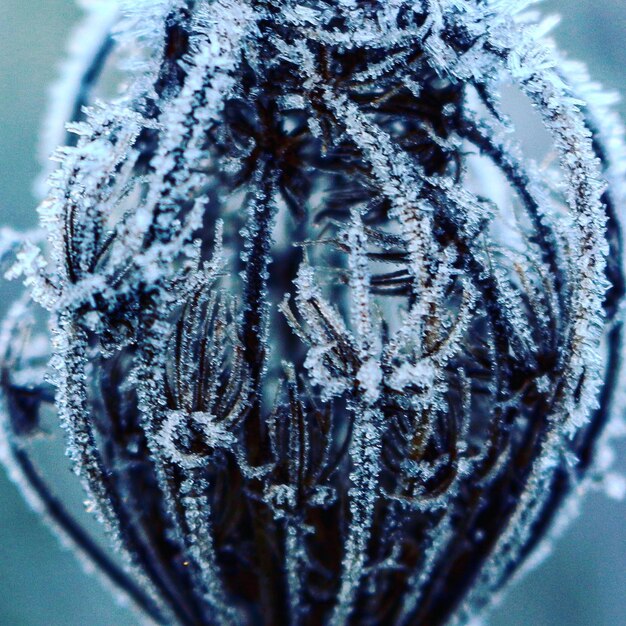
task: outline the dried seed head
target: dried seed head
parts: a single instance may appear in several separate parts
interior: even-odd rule
[[[89,50],[78,44],[54,109],[75,136],[61,151],[39,211],[50,245],[22,248],[17,268],[50,315],[55,400],[74,467],[124,561],[123,569],[103,556],[64,514],[50,517],[155,622],[188,624],[462,624],[486,607],[552,530],[565,501],[582,491],[611,435],[621,361],[624,274],[620,211],[626,199],[624,136],[611,102],[578,66],[564,60],[546,37],[547,25],[523,10],[531,2],[287,0],[136,1],[93,5],[87,23],[100,43]],[[20,346],[23,322],[14,314],[3,336],[4,458],[42,510],[50,510],[50,494],[28,459],[27,440],[37,429],[37,410],[52,394],[38,378],[19,386],[31,369],[30,351]],[[514,126],[502,96],[534,110],[547,157],[540,168],[530,157],[527,136]],[[125,87],[120,97],[100,100],[112,68],[125,72]]]

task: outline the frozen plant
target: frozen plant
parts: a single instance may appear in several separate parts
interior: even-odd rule
[[[59,144],[39,209],[42,232],[24,236],[3,230],[1,255],[31,294],[14,306],[3,326],[0,349],[2,395],[1,458],[33,507],[146,618],[160,624],[302,626],[465,624],[488,607],[522,566],[536,562],[588,486],[610,477],[610,439],[620,432],[623,401],[618,394],[623,329],[624,261],[621,215],[626,199],[624,133],[613,107],[615,99],[589,80],[583,67],[564,59],[547,36],[555,20],[544,21],[522,0],[104,0],[84,3],[88,17],[78,32],[47,122],[43,154]],[[68,511],[30,452],[53,405],[66,435],[68,457],[120,560],[103,551]],[[518,132],[513,120],[522,109],[532,133]],[[622,483],[614,476],[608,485],[614,494]],[[41,330],[44,310],[50,333]]]

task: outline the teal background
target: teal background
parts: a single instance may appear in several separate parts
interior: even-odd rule
[[[494,626],[626,626],[626,503],[613,503],[600,494],[591,494],[583,504],[583,512],[556,547],[553,556],[508,594],[489,622]],[[46,101],[46,87],[56,78],[56,66],[63,55],[66,36],[79,14],[71,0],[0,0],[0,223],[22,228],[35,225],[35,202],[30,192],[37,170],[37,136]],[[16,490],[0,470],[0,626],[130,626],[138,623],[134,616],[114,603],[95,577],[85,575],[70,553],[60,548],[58,542],[24,504]],[[589,64],[593,76],[609,87],[625,91],[626,46],[626,3],[622,0],[551,0],[543,4],[547,11],[560,11],[564,17],[556,35],[562,47]],[[53,469],[61,482],[73,485],[66,458],[59,456]],[[1,283],[0,309],[15,295],[15,287]],[[626,467],[626,445],[619,448],[621,468]]]

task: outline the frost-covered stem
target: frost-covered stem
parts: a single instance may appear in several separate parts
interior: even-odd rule
[[[43,170],[36,185],[41,196],[45,191],[45,179],[51,171],[50,155],[61,145],[73,146],[76,142],[76,135],[67,132],[65,126],[69,122],[77,122],[83,118],[83,108],[89,104],[92,90],[99,80],[106,62],[114,48],[114,39],[110,31],[119,17],[117,3],[103,1],[95,3],[85,4],[86,15],[72,34],[68,48],[68,59],[63,63],[61,79],[50,89],[50,101],[41,133],[39,152]]]
[[[242,259],[244,263],[244,283],[242,299],[242,313],[238,331],[249,378],[249,404],[244,426],[247,446],[246,450],[252,466],[261,466],[267,463],[267,433],[263,413],[263,381],[268,351],[267,340],[269,329],[269,303],[267,298],[273,227],[276,210],[274,195],[276,186],[276,174],[269,155],[260,155],[253,181],[254,192],[248,200],[246,227],[246,241]],[[261,510],[265,507],[249,499],[248,506],[252,519],[261,594],[261,602],[265,619],[270,622],[278,620],[279,604],[283,600],[277,596],[276,580],[278,576],[264,530]],[[271,132],[266,125],[265,132]]]
[[[623,336],[624,332],[623,314],[620,309],[626,290],[624,275],[626,257],[620,221],[621,212],[626,205],[626,130],[621,120],[612,107],[620,98],[617,94],[605,93],[597,83],[592,82],[584,65],[561,60],[560,70],[576,96],[587,102],[584,110],[586,125],[593,133],[593,148],[601,162],[608,186],[602,197],[607,213],[607,238],[610,247],[607,259],[607,277],[611,284],[604,306],[611,326],[606,342],[610,353],[606,367],[607,378],[600,394],[599,407],[580,440],[578,447],[579,463],[576,471],[589,482],[595,473],[588,470],[595,465],[598,472],[607,467],[599,467],[598,459],[613,457],[608,444],[619,430],[625,415],[626,395],[619,387],[620,374],[625,360]]]
[[[382,417],[378,411],[355,401],[350,408],[354,422],[349,454],[352,465],[352,470],[349,475],[350,487],[348,492],[349,502],[349,528],[344,547],[344,556],[342,560],[342,572],[336,604],[329,621],[330,626],[344,626],[354,608],[355,599],[366,569],[367,549],[370,538],[374,512],[378,497],[380,465]]]
[[[298,626],[306,616],[306,610],[303,601],[306,563],[304,549],[307,532],[304,526],[304,521],[295,515],[293,519],[289,519],[285,525],[285,565],[290,605],[290,626]]]
[[[305,413],[300,400],[294,367],[286,367],[287,391],[290,409],[289,422],[289,444],[291,455],[288,464],[288,473],[289,483],[294,493],[293,501],[294,505],[289,511],[285,520],[285,539],[284,544],[286,577],[289,596],[290,618],[290,626],[299,626],[306,615],[306,608],[304,598],[307,569],[307,549],[305,541],[310,530],[306,525],[306,483],[310,445]]]
[[[10,452],[6,450],[0,452],[3,463],[13,467],[14,482],[19,483],[23,493],[29,492],[26,497],[30,502],[32,508],[46,518],[63,543],[71,545],[78,555],[79,560],[84,560],[87,572],[94,567],[116,591],[129,599],[144,614],[156,623],[165,625],[166,621],[161,609],[151,596],[145,593],[144,589],[134,580],[134,574],[129,574],[121,569],[95,541],[84,531],[82,527],[68,512],[60,499],[54,496],[24,449],[11,445]],[[1,435],[6,438],[6,432]]]
[[[452,518],[452,510],[448,509],[443,515],[442,519],[438,521],[429,535],[429,541],[423,553],[420,557],[420,566],[413,571],[407,581],[407,592],[404,598],[397,619],[398,626],[408,626],[414,622],[413,617],[424,594],[424,589],[433,575],[433,571],[437,565],[437,559],[439,552],[446,543],[453,540],[455,530]]]
[[[159,304],[153,303],[145,311],[143,332],[139,335],[139,344],[141,348],[136,356],[137,364],[135,374],[138,385],[138,404],[146,437],[155,465],[155,469],[164,501],[163,505],[172,531],[181,547],[185,546],[187,535],[186,531],[185,508],[178,508],[182,490],[174,478],[173,472],[168,463],[167,451],[163,447],[157,435],[158,426],[165,418],[166,407],[164,393],[165,386],[164,375],[164,361],[167,350],[168,327],[159,313]],[[170,594],[179,608],[179,620],[183,616],[184,623],[196,623],[205,612],[202,608],[195,606],[186,606],[185,596],[189,596],[193,604],[197,604],[193,589],[180,590],[173,579],[166,583]],[[208,588],[202,599],[218,623],[228,624],[223,588],[214,589]],[[215,558],[213,557],[204,562],[215,564]],[[207,545],[206,550],[212,552],[212,545]],[[200,567],[200,563],[194,563],[194,569]],[[212,572],[218,582],[217,573]]]
[[[12,410],[21,411],[22,407],[12,407],[10,396],[12,392],[11,374],[8,368],[9,362],[21,359],[23,355],[14,353],[19,336],[19,323],[28,326],[34,323],[21,301],[12,308],[2,326],[0,337],[0,358],[2,362],[1,381],[3,392],[0,398],[0,461],[5,467],[11,479],[18,487],[33,510],[42,516],[66,546],[70,546],[75,550],[87,571],[95,567],[109,585],[131,601],[140,610],[157,623],[164,623],[163,613],[157,603],[135,580],[107,555],[105,551],[94,541],[69,512],[38,470],[28,451],[26,442],[22,441],[11,424]],[[49,392],[34,387],[29,392],[34,396],[39,395],[43,401],[52,402]],[[37,412],[37,405],[34,401],[30,406],[30,411]],[[29,415],[27,419],[35,419],[36,415]]]
[[[565,419],[561,421],[565,430],[571,432],[584,421],[587,410],[595,401],[600,379],[600,368],[596,351],[603,325],[603,301],[607,282],[605,276],[607,246],[605,238],[606,228],[606,214],[601,202],[602,176],[597,156],[593,152],[591,133],[585,124],[577,103],[569,96],[558,75],[552,68],[534,68],[541,63],[545,64],[545,59],[538,61],[533,58],[534,51],[521,63],[529,65],[521,84],[523,91],[539,112],[556,145],[567,184],[566,197],[577,231],[572,245],[574,257],[571,262],[576,269],[577,281],[572,287],[572,320],[565,352],[568,356],[561,363],[561,367],[571,374],[565,377],[566,385],[563,396],[573,398],[576,386],[581,385],[582,389],[575,394],[582,398],[578,406],[565,406]],[[496,48],[498,54],[508,61],[511,50]],[[510,72],[516,78],[517,57]],[[526,42],[529,47],[535,46],[534,42]]]
[[[535,71],[522,83],[525,92],[538,109],[553,136],[560,153],[562,166],[568,181],[568,200],[579,233],[576,244],[577,255],[574,261],[579,279],[573,287],[573,302],[572,321],[562,363],[564,386],[553,400],[548,417],[550,428],[533,453],[524,487],[493,548],[481,568],[479,577],[456,619],[462,620],[467,607],[482,603],[475,596],[486,598],[499,584],[508,571],[504,563],[518,562],[520,549],[527,543],[532,532],[532,525],[550,493],[549,485],[553,477],[548,470],[551,464],[558,463],[565,434],[574,430],[587,415],[589,408],[598,406],[596,397],[600,374],[599,359],[596,351],[602,326],[602,304],[606,280],[604,275],[606,247],[604,236],[605,213],[600,202],[600,170],[591,145],[590,134],[579,111],[556,86],[558,78]]]
[[[364,576],[375,506],[378,499],[378,483],[381,466],[382,433],[383,429],[382,415],[376,405],[380,392],[382,373],[378,359],[371,303],[369,266],[366,250],[367,244],[360,216],[356,213],[348,230],[349,260],[349,281],[352,297],[351,313],[359,357],[361,363],[349,408],[353,425],[352,435],[348,450],[351,466],[348,494],[349,523],[342,562],[342,571],[336,605],[328,623],[332,626],[343,626],[352,611],[357,592]]]
[[[267,288],[271,258],[272,231],[276,210],[274,198],[276,182],[276,174],[269,162],[269,157],[263,156],[255,174],[255,192],[250,199],[247,209],[246,231],[247,237],[243,259],[245,264],[242,303],[243,310],[240,334],[251,381],[252,403],[250,421],[257,421],[261,418],[260,414],[262,397],[261,386],[266,364],[269,315],[267,297]]]
[[[134,575],[141,580],[155,598],[159,597],[157,590],[144,578],[142,567],[146,565],[141,556],[144,551],[130,524],[128,524],[129,515],[113,484],[96,445],[93,421],[89,419],[91,411],[88,405],[88,392],[86,384],[88,373],[87,342],[85,334],[68,315],[62,314],[58,320],[55,332],[56,374],[56,401],[61,419],[67,434],[67,448],[75,472],[82,478],[86,492],[94,499],[94,505],[100,517],[120,548],[126,561],[135,568]]]
[[[187,548],[196,565],[200,572],[207,610],[206,615],[211,622],[220,625],[236,626],[241,623],[241,616],[235,608],[231,606],[225,595],[216,556],[214,541],[214,531],[211,519],[213,513],[208,496],[209,484],[203,477],[203,470],[191,470],[189,475],[180,486],[181,502],[184,508],[185,521],[188,529]]]
[[[205,181],[205,177],[195,172],[200,166],[200,161],[208,157],[202,145],[206,138],[207,129],[219,122],[226,100],[235,84],[234,73],[241,59],[241,49],[254,23],[251,11],[232,0],[220,0],[209,8],[205,6],[198,10],[193,24],[197,33],[191,41],[191,52],[187,67],[187,75],[179,94],[165,107],[159,120],[163,130],[159,138],[159,147],[151,163],[154,169],[147,201],[152,213],[148,240],[167,238],[173,222],[179,212],[182,204],[186,203],[193,188]]]
[[[556,235],[552,226],[546,206],[549,202],[547,193],[540,189],[538,181],[531,180],[528,170],[517,155],[518,150],[516,146],[504,144],[487,124],[477,122],[471,114],[466,113],[459,134],[475,145],[499,167],[514,187],[527,210],[534,226],[540,255],[546,265],[553,280],[554,290],[560,307],[552,323],[558,324],[560,320],[558,314],[567,315],[567,308],[565,299],[566,283],[563,273],[563,265]]]

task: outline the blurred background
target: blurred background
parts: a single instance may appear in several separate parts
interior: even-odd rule
[[[554,549],[553,555],[507,594],[488,622],[493,626],[626,626],[626,502],[614,502],[595,492],[585,499],[581,514]],[[56,79],[58,63],[63,57],[67,35],[80,14],[72,0],[0,0],[0,222],[20,229],[36,224],[35,201],[30,191],[37,172],[37,138],[47,98],[47,87]],[[63,549],[36,516],[29,511],[14,487],[0,469],[0,626],[132,626],[139,623],[131,613],[115,604],[96,578],[85,574],[69,552]],[[587,61],[593,76],[609,88],[621,90],[626,96],[626,2],[622,0],[547,0],[543,3],[544,13],[560,12],[563,20],[555,35],[563,48],[573,57]],[[73,485],[66,458],[59,456],[53,469],[61,481]],[[14,285],[0,284],[0,309],[4,312],[6,305],[17,293]],[[620,470],[626,471],[626,444],[618,448]],[[622,103],[622,112],[626,117],[626,104]]]

